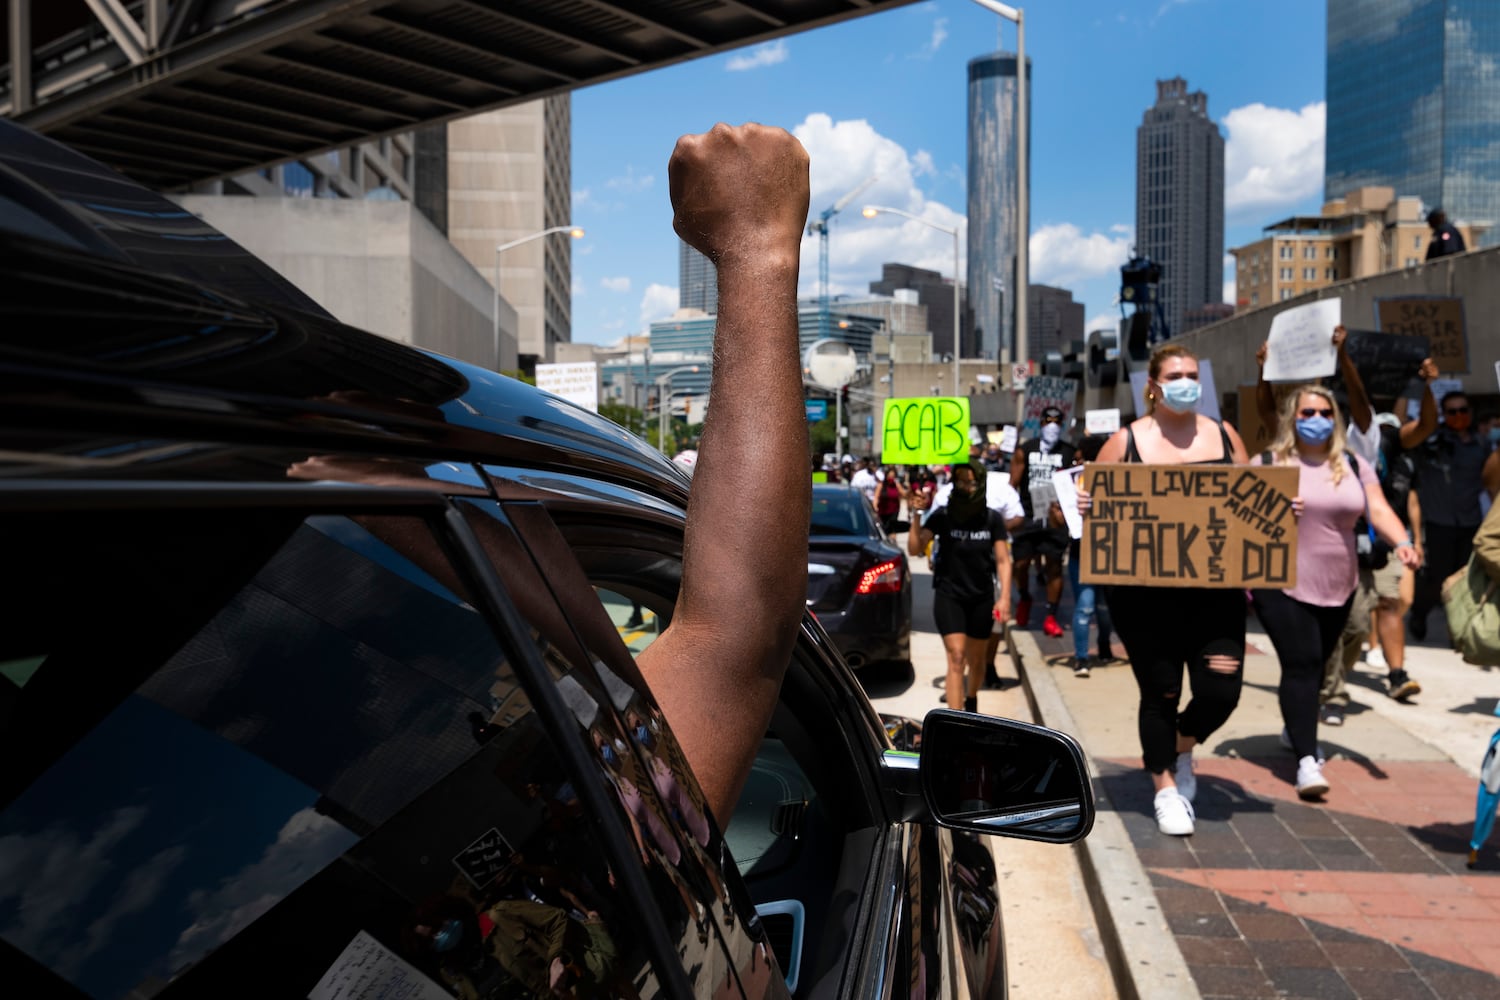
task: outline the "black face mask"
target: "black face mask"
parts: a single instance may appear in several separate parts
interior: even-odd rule
[[[962,522],[972,521],[986,510],[986,489],[987,477],[986,470],[976,461],[954,468],[968,468],[973,472],[975,487],[971,493],[958,488],[956,484],[949,497],[949,505],[956,520]]]

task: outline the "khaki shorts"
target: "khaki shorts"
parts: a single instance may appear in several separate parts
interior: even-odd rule
[[[1379,598],[1391,601],[1398,601],[1400,597],[1400,586],[1404,576],[1407,571],[1393,551],[1386,566],[1378,570],[1368,571],[1373,578],[1373,589]]]

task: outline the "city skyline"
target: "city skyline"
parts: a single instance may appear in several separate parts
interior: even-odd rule
[[[898,206],[940,226],[966,228],[966,65],[976,57],[1016,48],[1014,29],[967,0],[944,0],[890,11],[753,48],[579,91],[574,96],[574,219],[590,233],[575,249],[574,340],[608,344],[677,308],[677,245],[667,201],[665,164],[676,135],[726,121],[758,120],[794,130],[812,156],[813,217],[874,172],[879,178],[858,201]],[[1156,79],[1182,75],[1213,95],[1214,118],[1226,137],[1226,243],[1246,243],[1278,215],[1318,210],[1322,193],[1324,12],[1321,4],[1273,2],[1253,7],[1214,0],[1131,7],[1081,0],[1027,9],[1027,50],[1032,69],[1031,282],[1067,288],[1085,305],[1090,330],[1117,317],[1118,268],[1134,246],[1134,130]],[[952,238],[896,217],[860,218],[857,203],[832,220],[830,269],[833,294],[861,294],[887,261],[952,274]],[[1253,60],[1223,57],[1238,50],[1243,37],[1278,36],[1278,61],[1312,67],[1309,73],[1270,73]],[[801,294],[816,296],[816,240],[803,244]]]

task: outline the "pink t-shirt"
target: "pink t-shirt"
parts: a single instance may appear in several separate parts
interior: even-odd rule
[[[1349,457],[1344,455],[1346,473],[1335,488],[1329,464],[1300,461],[1299,489],[1304,511],[1298,522],[1297,557],[1297,585],[1286,592],[1292,598],[1315,606],[1334,607],[1345,603],[1358,585],[1358,568],[1353,527],[1364,512],[1366,499],[1364,486],[1379,484],[1371,463],[1359,459],[1358,483],[1348,472]],[[1257,456],[1252,463],[1261,465],[1261,457]]]

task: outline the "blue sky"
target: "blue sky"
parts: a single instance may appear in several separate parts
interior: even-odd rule
[[[797,133],[812,155],[812,214],[819,212],[874,172],[880,179],[832,223],[830,269],[833,292],[863,292],[887,259],[952,273],[952,238],[895,217],[861,218],[861,203],[892,204],[947,227],[963,223],[966,200],[966,64],[977,55],[1015,47],[1014,27],[988,12],[969,0],[933,0],[573,93],[573,222],[588,232],[574,247],[573,339],[608,344],[669,314],[677,306],[677,240],[671,229],[665,164],[678,135],[705,130],[717,121],[777,124]],[[1209,95],[1209,111],[1226,137],[1226,244],[1231,247],[1257,238],[1262,226],[1295,211],[1316,211],[1322,199],[1325,12],[1317,0],[1036,0],[1026,6],[1028,54],[1032,61],[1032,281],[1072,288],[1093,327],[1117,312],[1118,265],[1128,256],[1134,224],[1134,131],[1155,97],[1155,79],[1180,75]],[[817,244],[807,237],[803,246],[801,291],[816,294]]]

